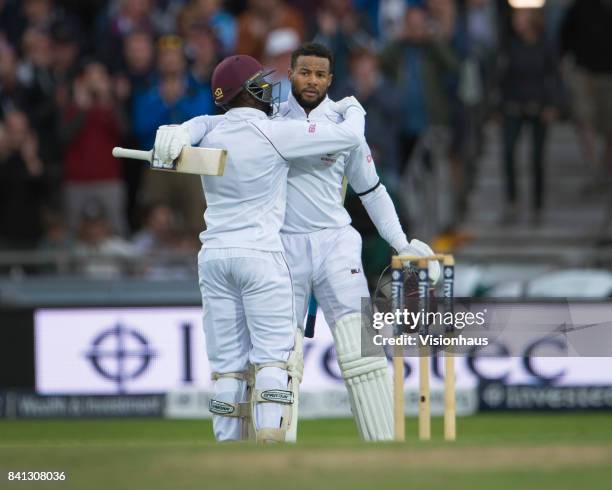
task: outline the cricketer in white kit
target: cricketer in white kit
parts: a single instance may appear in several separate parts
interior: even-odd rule
[[[402,229],[392,201],[378,177],[374,160],[364,139],[357,148],[331,154],[300,158],[293,162],[289,170],[286,214],[281,236],[294,281],[294,291],[298,321],[303,330],[310,295],[314,294],[332,331],[340,369],[345,382],[360,435],[366,440],[393,440],[393,410],[391,384],[386,359],[381,351],[378,357],[362,357],[361,340],[361,316],[362,298],[370,298],[361,260],[362,244],[360,234],[350,225],[351,219],[343,205],[342,188],[343,177],[357,194],[380,235],[400,254],[424,256],[433,255],[431,247],[417,240],[408,241]],[[289,74],[292,90],[286,103],[281,104],[279,115],[285,119],[295,120],[340,122],[344,119],[336,111],[337,105],[326,96],[332,80],[333,55],[325,46],[315,43],[306,43],[293,52]],[[430,277],[436,282],[440,272],[439,264],[433,261],[430,265]]]
[[[262,66],[249,56],[233,56],[221,62],[213,72],[212,85],[216,103],[229,109],[220,122],[200,142],[201,146],[229,150],[223,177],[202,176],[207,204],[205,219],[208,228],[200,236],[203,245],[198,258],[199,279],[203,303],[203,322],[209,361],[214,374],[214,394],[209,407],[213,415],[213,426],[216,439],[222,441],[253,438],[259,441],[278,441],[295,440],[297,421],[297,392],[302,370],[301,351],[293,356],[296,328],[292,283],[279,233],[285,214],[287,176],[290,161],[316,155],[321,151],[333,153],[356,147],[363,138],[364,112],[357,102],[347,105],[344,124],[297,121],[290,123],[267,119],[272,100],[272,86],[265,81]],[[172,139],[173,129],[161,127],[156,140],[156,150],[163,161],[177,157],[183,145],[165,144]]]
[[[369,148],[363,139],[358,146],[349,151],[329,152],[320,147],[317,154],[296,158],[289,167],[286,214],[281,235],[293,282],[298,324],[302,332],[310,294],[314,293],[332,330],[339,364],[348,392],[359,433],[366,440],[391,440],[393,436],[393,420],[391,386],[386,360],[381,352],[378,357],[361,357],[361,298],[369,298],[369,293],[361,262],[361,237],[350,224],[351,220],[342,203],[342,181],[345,176],[361,200],[380,234],[394,249],[403,254],[425,256],[433,254],[432,248],[417,240],[408,241],[402,229],[393,204],[386,190],[379,180]],[[323,45],[311,43],[302,46],[293,53],[291,71],[292,92],[288,102],[281,105],[278,118],[288,122],[292,119],[315,124],[322,122],[342,123],[343,118],[338,112],[347,99],[338,104],[326,97],[331,82],[332,55]],[[196,144],[219,120],[213,116],[200,116],[181,125],[190,136],[183,136],[184,144]],[[439,276],[439,265],[433,261],[430,265],[430,277],[435,282]]]

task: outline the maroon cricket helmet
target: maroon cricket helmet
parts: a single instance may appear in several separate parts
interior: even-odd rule
[[[276,100],[273,96],[273,90],[277,84],[268,82],[264,78],[271,72],[265,73],[262,65],[253,57],[246,55],[234,55],[226,58],[218,64],[213,73],[211,82],[214,100],[216,105],[224,107],[244,89],[246,90],[257,99],[272,106]]]

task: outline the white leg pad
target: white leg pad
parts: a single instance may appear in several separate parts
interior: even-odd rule
[[[303,368],[303,334],[298,330],[294,349],[290,354],[287,363],[266,363],[255,365],[255,388],[251,395],[251,410],[254,415],[252,426],[255,440],[261,442],[295,442],[297,435],[298,407],[299,384],[302,378]]]
[[[381,347],[381,357],[361,357],[361,315],[357,313],[344,316],[336,324],[333,333],[339,366],[347,388],[352,410],[360,434],[363,439],[369,441],[384,441],[393,439],[393,416],[392,385],[388,370],[387,360]]]
[[[237,373],[213,373],[212,377],[215,382],[214,389],[215,393],[209,404],[209,410],[213,415],[213,430],[217,441],[244,440],[248,438],[248,428],[250,424],[250,406],[247,400],[250,389],[250,378],[247,372]]]
[[[280,428],[282,413],[282,404],[273,402],[275,399],[283,400],[291,398],[291,393],[287,391],[287,371],[278,367],[261,367],[258,371],[255,378],[255,392],[256,394],[254,410],[255,415],[254,419],[257,428]]]

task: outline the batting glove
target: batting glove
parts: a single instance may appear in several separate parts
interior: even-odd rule
[[[330,102],[330,107],[333,111],[339,113],[337,114],[343,115],[351,108],[355,108],[361,111],[361,112],[365,117],[366,113],[364,108],[354,96],[349,96],[351,97],[346,97],[339,101],[335,102]]]
[[[191,146],[191,139],[188,131],[185,127],[176,125],[165,125],[159,127],[156,134],[154,149],[154,155],[159,161],[168,163],[174,161],[180,154],[184,146]]]
[[[425,243],[414,238],[408,245],[407,247],[399,251],[399,255],[411,255],[419,257],[426,257],[435,255],[434,251]],[[430,282],[434,285],[437,283],[440,276],[440,263],[436,260],[430,260],[428,263],[428,273]]]

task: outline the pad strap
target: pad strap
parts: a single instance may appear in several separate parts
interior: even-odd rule
[[[241,381],[252,382],[252,374],[246,370],[242,372],[235,372],[223,373],[213,372],[211,375],[211,380],[216,381],[222,378],[229,378],[236,379]]]

